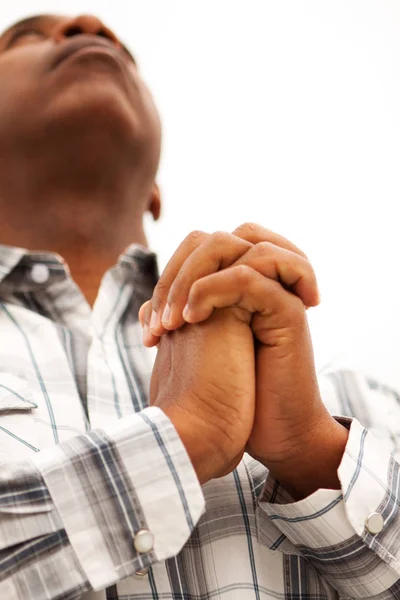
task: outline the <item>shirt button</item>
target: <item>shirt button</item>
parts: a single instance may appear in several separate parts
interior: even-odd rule
[[[141,578],[145,577],[148,573],[150,569],[150,567],[149,566],[135,572],[135,576],[139,578]]]
[[[41,284],[39,283],[44,283],[49,279],[50,273],[48,266],[44,264],[36,264],[32,267],[30,275],[32,280],[36,283]]]
[[[376,513],[371,513],[367,518],[365,523],[366,527],[369,532],[370,533],[375,535],[381,532],[384,526],[384,522],[383,518],[381,514],[374,512]]]
[[[154,540],[153,535],[147,529],[141,529],[136,535],[134,539],[134,546],[138,553],[146,553],[153,549]]]

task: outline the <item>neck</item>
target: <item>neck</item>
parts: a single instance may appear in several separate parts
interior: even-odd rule
[[[99,185],[96,189],[86,191],[42,190],[38,193],[17,194],[9,195],[2,189],[0,193],[0,209],[2,216],[0,227],[0,243],[27,248],[31,250],[44,250],[58,253],[65,259],[69,266],[72,276],[81,289],[90,305],[94,303],[103,273],[113,265],[124,248],[132,243],[137,243],[147,247],[142,220],[144,203],[139,190],[125,189],[121,187],[117,189]]]

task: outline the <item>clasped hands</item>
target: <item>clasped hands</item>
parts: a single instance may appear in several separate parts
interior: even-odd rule
[[[337,472],[349,432],[327,412],[320,397],[306,313],[306,309],[320,303],[315,273],[305,254],[285,238],[256,224],[246,222],[231,233],[215,233],[193,232],[184,240],[168,263],[155,288],[152,298],[140,308],[139,317],[143,330],[143,341],[146,346],[159,345],[150,388],[150,404],[160,407],[171,420],[182,440],[201,483],[229,473],[238,465],[245,451],[265,465],[296,499],[301,499],[320,488],[340,488]]]

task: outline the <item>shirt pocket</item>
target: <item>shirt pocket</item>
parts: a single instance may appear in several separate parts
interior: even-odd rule
[[[12,374],[0,372],[0,462],[12,462],[25,459],[31,457],[33,452],[39,452],[38,439],[34,417],[34,412],[37,407],[27,381],[21,377]]]

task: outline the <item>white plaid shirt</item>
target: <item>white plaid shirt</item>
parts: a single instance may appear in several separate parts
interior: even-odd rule
[[[352,372],[331,373],[321,379],[322,396],[333,414],[358,418],[345,420],[350,428],[349,440],[339,471],[342,490],[320,490],[296,504],[260,463],[246,457],[231,475],[200,486],[186,453],[172,425],[160,409],[146,406],[153,356],[142,344],[137,315],[140,304],[150,297],[157,276],[156,257],[138,246],[131,246],[104,278],[92,312],[59,256],[0,246],[0,600],[97,600],[238,599],[316,600],[345,598],[400,598],[400,470],[395,458],[400,438],[400,397],[395,392]],[[139,530],[151,531],[155,544],[145,552],[136,551]],[[371,533],[369,516],[375,512],[384,525],[380,533]]]

